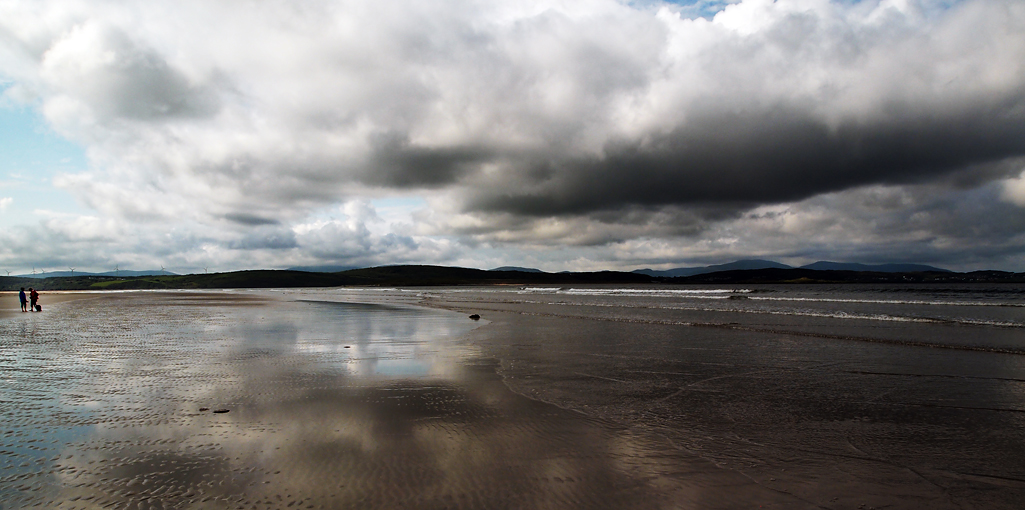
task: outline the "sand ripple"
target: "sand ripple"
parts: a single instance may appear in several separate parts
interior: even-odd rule
[[[419,508],[663,508],[692,505],[729,508],[753,498],[769,507],[799,508],[807,505],[790,495],[762,487],[669,444],[659,436],[623,427],[513,394],[496,374],[498,364],[464,339],[476,324],[461,313],[408,308],[283,300],[243,293],[125,293],[50,307],[45,314],[0,319],[0,508],[122,509]]]

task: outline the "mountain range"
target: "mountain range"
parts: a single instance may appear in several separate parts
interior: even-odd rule
[[[643,269],[634,270],[632,273],[656,277],[684,277],[723,271],[773,269],[802,269],[848,271],[868,271],[889,273],[906,272],[952,272],[949,270],[921,264],[881,264],[875,265],[856,263],[846,263],[823,261],[796,267],[768,260],[754,259],[745,259],[724,264],[690,267],[683,267],[665,270]],[[115,277],[172,276],[177,274],[164,270],[120,270],[97,273],[82,271],[63,271],[41,272],[30,274],[12,275],[12,277],[44,279],[43,278],[86,276]],[[316,273],[338,273],[362,268],[353,266],[331,265],[297,266],[288,268],[284,271],[298,271]],[[547,273],[539,269],[514,266],[503,266],[488,270],[492,272],[508,272]],[[570,271],[564,271],[560,273],[573,273]]]
[[[820,261],[802,266],[796,267],[768,260],[752,259],[746,259],[724,264],[695,267],[684,267],[665,270],[641,269],[632,272],[650,276],[665,277],[682,277],[723,271],[742,270],[775,269],[802,269],[848,271],[869,271],[889,273],[904,272],[952,272],[949,270],[921,264],[885,264],[873,265],[857,263],[847,263],[824,261]]]
[[[45,279],[0,276],[0,290],[10,291],[29,286],[49,290],[213,289],[218,288],[277,288],[361,286],[399,286],[612,284],[619,285],[666,284],[673,285],[698,284],[768,284],[861,283],[884,284],[933,283],[1025,283],[1025,274],[1000,271],[975,271],[967,273],[944,271],[885,272],[881,271],[829,270],[772,267],[757,269],[721,270],[689,276],[671,277],[613,271],[552,273],[536,271],[486,271],[480,269],[421,265],[417,266],[386,266],[329,273],[319,272],[276,270],[256,270],[178,275],[132,276],[126,275],[84,275],[76,271],[74,277],[51,277],[49,272]],[[743,261],[740,267],[757,267],[757,262]],[[725,264],[716,267],[731,267]]]

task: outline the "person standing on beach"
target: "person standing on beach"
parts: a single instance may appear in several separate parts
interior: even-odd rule
[[[37,302],[39,297],[39,293],[33,288],[30,288],[30,301],[31,299],[30,305],[33,312],[37,310]]]
[[[25,291],[25,287],[21,287],[19,294],[20,303],[22,312],[27,312],[27,300]]]

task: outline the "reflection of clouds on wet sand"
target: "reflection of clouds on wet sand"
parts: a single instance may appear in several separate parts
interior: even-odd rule
[[[464,315],[413,308],[288,301],[223,294],[127,294],[86,302],[40,321],[32,337],[19,332],[19,325],[0,320],[0,333],[13,341],[0,359],[9,378],[4,390],[17,404],[3,409],[4,422],[11,429],[0,448],[13,452],[44,444],[37,456],[23,454],[5,466],[0,483],[5,509],[36,506],[72,508],[656,508],[700,500],[702,491],[748,482],[714,474],[715,468],[653,439],[516,395],[496,376],[494,362],[481,359],[471,346],[458,340],[475,327]]]
[[[223,456],[242,466],[258,468],[255,479],[237,495],[246,502],[276,501],[278,497],[315,502],[332,507],[400,507],[404,506],[500,508],[505,507],[540,507],[536,503],[556,492],[566,501],[594,505],[608,497],[621,498],[622,508],[643,494],[622,490],[625,485],[643,485],[615,467],[605,450],[615,434],[565,411],[554,410],[508,393],[497,380],[475,379],[476,392],[445,384],[394,383],[381,386],[355,386],[298,391],[272,404],[241,404],[239,412],[211,418],[231,430],[218,440]]]

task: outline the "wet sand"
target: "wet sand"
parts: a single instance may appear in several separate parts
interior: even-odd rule
[[[0,508],[553,508],[1018,508],[1025,493],[1025,363],[1017,356],[837,340],[813,341],[803,336],[566,316],[554,309],[392,293],[372,296],[296,291],[120,294],[45,307],[44,314],[16,314],[0,321],[0,419]],[[467,320],[470,312],[482,313],[484,321]]]
[[[938,325],[932,331],[921,324],[900,322],[868,324],[857,320],[834,321],[830,328],[823,321],[770,316],[707,315],[698,326],[681,325],[693,312],[659,313],[657,324],[648,316],[655,311],[505,301],[471,293],[430,295],[431,306],[477,312],[494,323],[470,335],[488,354],[502,360],[501,376],[513,391],[642,433],[664,438],[679,451],[692,453],[716,466],[715,476],[729,473],[748,479],[753,485],[730,490],[733,501],[762,505],[759,487],[787,497],[785,508],[1020,508],[1025,498],[1025,355],[949,348],[943,337],[961,335],[999,338],[998,346],[1020,332],[1005,328]],[[913,330],[934,340],[936,347],[902,344]],[[698,507],[714,506],[722,491],[708,489]]]

